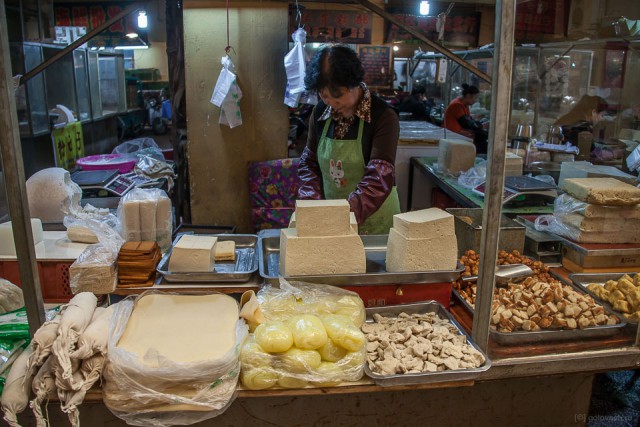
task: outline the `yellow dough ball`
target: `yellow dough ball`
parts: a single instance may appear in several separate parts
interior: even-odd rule
[[[307,381],[290,376],[283,376],[279,378],[277,383],[280,387],[287,388],[291,389],[304,388],[308,385]]]
[[[294,296],[284,292],[279,289],[271,289],[271,291],[261,295],[262,292],[258,294],[258,298],[261,309],[266,318],[272,321],[282,321],[294,315],[298,312],[298,304]]]
[[[261,346],[255,342],[255,337],[251,336],[245,343],[241,349],[240,360],[243,369],[251,367],[254,368],[270,366],[272,356],[265,352]]]
[[[344,372],[339,366],[334,363],[326,362],[322,362],[318,368],[314,372],[315,375],[322,378],[322,380],[313,382],[314,385],[320,387],[330,387],[335,386],[341,383],[344,376]]]
[[[356,327],[348,317],[339,315],[327,315],[329,316],[324,316],[322,320],[328,335],[336,344],[350,351],[358,351],[365,345],[365,337],[358,327]]]
[[[264,390],[272,387],[278,383],[278,376],[273,370],[261,368],[245,370],[243,369],[241,376],[241,381],[244,387],[251,390]]]
[[[333,312],[334,314],[343,315],[349,317],[355,326],[360,327],[365,321],[365,317],[366,317],[364,304],[360,297],[356,295],[345,295],[337,299],[336,304],[336,308]]]
[[[327,340],[327,333],[320,318],[313,315],[301,315],[292,317],[287,323],[288,326],[292,332],[295,346],[300,349],[314,350],[319,348],[326,344]]]
[[[364,367],[365,361],[366,356],[364,351],[358,351],[356,352],[349,352],[346,356],[336,363],[340,367],[345,371],[361,369]]]
[[[321,362],[321,356],[317,351],[311,350],[302,350],[295,347],[278,356],[284,370],[293,373],[305,373],[320,366]]]
[[[332,339],[328,339],[325,345],[318,349],[319,354],[320,353],[322,360],[329,362],[336,362],[341,359],[347,354],[347,350],[342,347],[338,346]]]
[[[259,325],[256,329],[254,334],[256,343],[265,351],[269,353],[278,353],[288,351],[293,345],[293,336],[290,329],[285,324],[277,322],[267,323]]]

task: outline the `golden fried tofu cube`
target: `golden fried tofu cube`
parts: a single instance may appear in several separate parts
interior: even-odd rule
[[[610,280],[605,283],[604,287],[606,290],[611,292],[612,291],[616,289],[617,289],[618,282],[617,282],[613,280]],[[595,284],[598,286],[600,285]]]
[[[635,291],[631,292],[626,295],[626,299],[630,304],[632,307],[633,311],[639,310],[640,308],[640,289],[636,289]]]
[[[613,309],[620,312],[625,313],[631,313],[631,307],[627,300],[621,299],[620,300],[616,300],[613,305]]]
[[[624,274],[619,280],[626,280],[632,282],[633,282],[633,280],[628,274]]]
[[[640,311],[636,311],[635,313],[631,314],[624,314],[625,318],[635,321],[640,321]]]
[[[618,289],[614,290],[616,291],[610,292],[610,302],[612,302],[612,303],[618,300],[622,300],[626,299],[625,294],[623,293]]]
[[[636,288],[632,281],[624,279],[621,279],[618,283],[618,288],[622,293],[626,295],[636,290]]]
[[[636,274],[633,278],[633,281],[634,283],[637,287],[640,286],[640,274]]]

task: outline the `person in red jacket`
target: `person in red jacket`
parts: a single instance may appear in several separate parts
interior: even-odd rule
[[[474,120],[471,116],[469,107],[478,101],[479,89],[475,86],[470,86],[464,83],[462,86],[462,95],[456,98],[450,103],[445,112],[444,123],[445,128],[459,134],[473,139],[478,154],[487,154],[487,133],[482,123]]]

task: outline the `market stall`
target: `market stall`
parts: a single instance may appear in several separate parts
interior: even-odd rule
[[[364,235],[347,200],[298,200],[289,227],[252,234],[220,233],[173,228],[171,201],[163,189],[135,187],[116,198],[114,211],[89,208],[81,203],[83,190],[67,176],[58,182],[61,195],[54,210],[62,219],[67,231],[47,231],[31,221],[28,194],[17,137],[16,110],[6,87],[2,87],[0,130],[14,138],[0,140],[13,222],[2,230],[12,253],[0,259],[2,269],[20,270],[21,287],[2,282],[0,323],[13,333],[2,353],[2,408],[8,425],[135,425],[352,424],[504,424],[571,425],[585,422],[595,373],[640,367],[640,295],[639,228],[626,225],[640,220],[640,189],[600,169],[576,172],[554,185],[522,175],[523,157],[507,155],[507,144],[492,144],[480,188],[456,189],[461,174],[478,167],[474,145],[467,141],[438,137],[438,158],[412,161],[476,210],[430,208],[392,215],[393,226],[387,235]],[[509,135],[510,97],[515,0],[497,3],[491,141],[506,141]],[[513,172],[509,158],[520,167],[506,189],[555,192],[547,204],[512,211],[504,206],[505,176]],[[563,244],[561,266],[526,256],[528,231],[550,236]],[[68,293],[62,305],[47,296],[47,276],[37,274],[49,262],[61,262]],[[528,146],[533,153],[552,149],[545,144]],[[520,216],[517,223],[504,221],[502,213]],[[21,298],[27,303],[21,308],[10,303]]]

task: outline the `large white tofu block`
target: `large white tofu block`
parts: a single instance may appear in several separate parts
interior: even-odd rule
[[[140,227],[141,223],[140,212],[140,202],[137,200],[132,200],[130,201],[125,201],[123,204],[122,218],[121,218],[124,236],[123,236],[126,241],[141,241],[141,236]]]
[[[280,246],[280,274],[287,276],[346,274],[366,273],[366,261],[364,245],[360,237],[356,233],[344,236],[316,237],[300,237],[295,229],[281,229]]]
[[[358,226],[354,211],[349,213],[350,219],[350,233],[353,234],[358,234]],[[289,228],[297,228],[296,213],[294,212],[291,217],[289,225],[288,229]]]
[[[344,199],[336,200],[296,200],[296,226],[299,237],[345,236],[351,234],[350,221],[350,204]]]
[[[12,224],[11,221],[0,224],[0,255],[5,256],[15,256],[16,254],[15,244]],[[43,227],[40,219],[32,218],[31,221],[31,225],[34,245],[36,245],[43,241]]]
[[[439,143],[438,164],[440,170],[452,173],[457,173],[468,170],[473,167],[475,163],[476,149],[474,144],[468,141],[458,140],[440,139]]]
[[[140,234],[140,239],[143,241],[156,241],[156,200],[140,200],[139,202]]]
[[[177,363],[189,363],[219,360],[234,347],[236,339],[236,326],[239,316],[239,310],[237,302],[229,296],[220,294],[210,295],[173,295],[149,294],[137,300],[124,332],[116,346],[129,351],[137,356],[139,362],[151,367],[161,366],[164,359]]]
[[[393,226],[398,233],[408,238],[431,238],[445,236],[450,236],[455,234],[454,216],[443,210],[438,208],[431,208],[423,210],[415,211],[394,215],[393,220]]]
[[[390,231],[387,247],[386,270],[389,272],[412,272],[429,271],[454,270],[457,262],[457,241],[455,235],[451,235],[432,238],[425,238],[411,239],[401,235],[394,227]]]
[[[217,241],[217,237],[196,235],[183,235],[173,248],[169,262],[169,272],[208,272],[213,271],[215,263],[215,255],[214,248]]]

